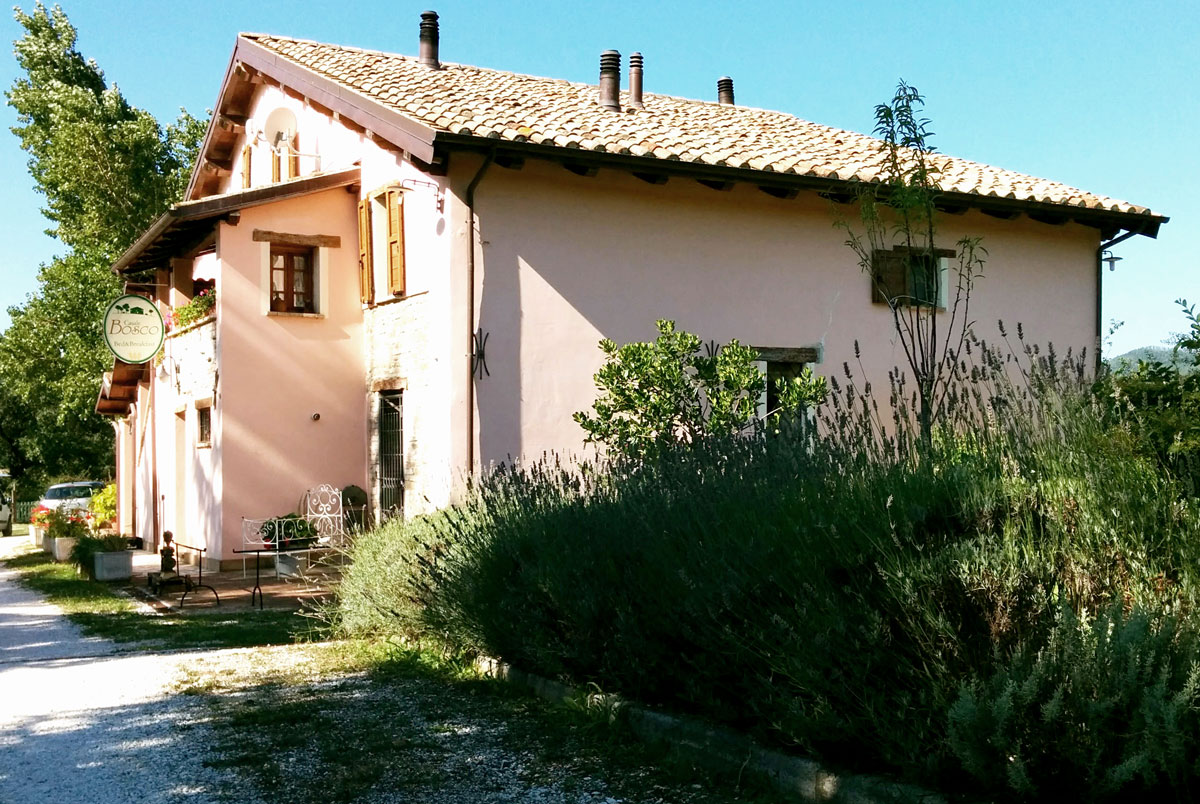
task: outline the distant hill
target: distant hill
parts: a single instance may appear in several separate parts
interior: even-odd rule
[[[1180,353],[1177,357],[1171,347],[1161,346],[1143,346],[1114,357],[1108,359],[1109,366],[1113,369],[1119,371],[1126,367],[1131,370],[1136,368],[1139,361],[1156,362],[1168,365],[1176,365],[1182,372],[1189,373],[1198,369],[1186,353]]]

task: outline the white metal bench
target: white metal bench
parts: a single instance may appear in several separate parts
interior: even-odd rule
[[[288,515],[264,518],[242,518],[243,577],[246,577],[246,553],[269,553],[275,556],[277,575],[279,568],[279,557],[283,555],[304,553],[341,546],[346,532],[341,489],[325,484],[306,491],[300,507],[303,513],[295,516]]]

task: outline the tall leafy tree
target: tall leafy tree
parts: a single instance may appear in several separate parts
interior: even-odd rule
[[[28,154],[30,175],[47,202],[42,212],[53,226],[47,231],[62,243],[66,252],[40,268],[38,289],[24,305],[10,309],[11,325],[0,337],[0,464],[39,482],[62,474],[102,476],[112,464],[112,432],[105,420],[92,413],[101,374],[111,363],[100,329],[100,318],[107,303],[120,292],[120,283],[107,268],[151,222],[181,196],[204,131],[204,122],[183,111],[175,122],[164,127],[148,112],[130,104],[116,85],[109,84],[99,66],[76,50],[77,32],[59,5],[49,9],[39,0],[29,14],[17,7],[15,17],[25,34],[14,43],[14,54],[22,73],[5,96],[19,117],[12,130]]]

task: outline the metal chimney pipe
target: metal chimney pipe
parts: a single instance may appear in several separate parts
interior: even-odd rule
[[[718,103],[726,105],[735,105],[734,94],[733,79],[728,76],[721,76],[717,82]]]
[[[634,108],[640,109],[644,108],[642,96],[643,94],[643,55],[639,52],[634,52],[630,57],[629,96],[629,104]]]
[[[426,11],[421,13],[419,40],[419,64],[435,69],[440,68],[439,53],[439,37],[438,14],[433,11]]]
[[[620,53],[615,50],[607,50],[602,53],[600,57],[599,104],[604,107],[614,111],[620,111],[619,89],[620,81]]]

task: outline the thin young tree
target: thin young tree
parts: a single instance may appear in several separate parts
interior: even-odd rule
[[[897,338],[914,381],[914,403],[922,444],[929,445],[935,424],[941,417],[957,362],[973,322],[969,319],[971,291],[982,273],[986,252],[978,237],[964,236],[955,241],[952,257],[938,238],[940,162],[931,141],[930,121],[921,116],[925,97],[901,80],[891,103],[876,106],[874,132],[880,139],[882,165],[880,181],[864,187],[858,194],[859,225],[841,218],[837,223],[847,234],[846,244],[855,252],[860,267],[872,280],[875,296],[889,306]]]

